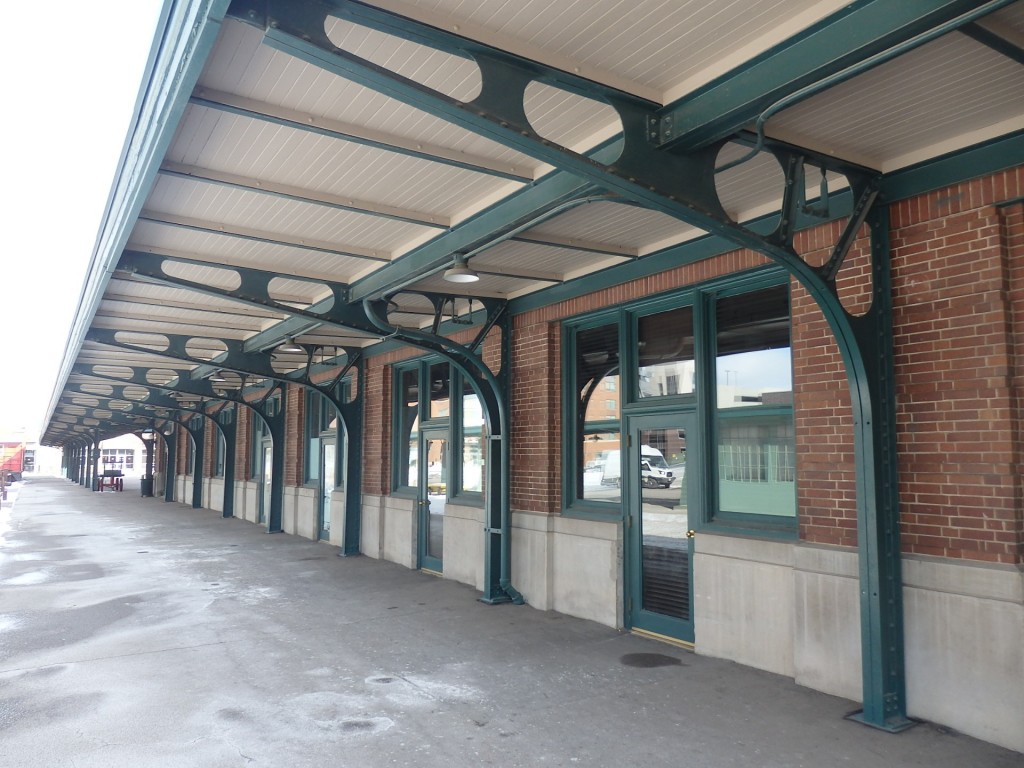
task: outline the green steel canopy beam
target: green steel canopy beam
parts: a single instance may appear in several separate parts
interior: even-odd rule
[[[512,241],[599,255],[613,256],[628,259],[635,259],[641,255],[637,249],[606,243],[559,236],[523,233],[510,238]]]
[[[130,250],[122,252],[119,266],[120,270],[156,283],[182,288],[235,301],[244,304],[272,309],[285,315],[333,325],[377,338],[381,335],[379,329],[369,322],[361,306],[349,306],[349,286],[330,281],[249,268],[225,266],[219,268],[238,274],[241,283],[237,289],[225,289],[167,274],[161,267],[167,261],[184,261],[177,258]],[[332,291],[329,298],[308,308],[298,307],[272,298],[271,282],[282,276],[323,286]],[[257,351],[243,347],[238,351],[250,353]]]
[[[653,141],[662,148],[675,148],[690,151],[711,145],[754,123],[763,112],[780,100],[816,83],[838,77],[845,69],[891,48],[905,45],[919,36],[940,28],[945,31],[970,22],[969,14],[979,10],[978,0],[918,0],[894,3],[890,0],[859,0],[815,25],[677,102],[657,111]],[[1002,0],[984,5],[988,13],[1008,4],[1013,0]]]
[[[596,191],[595,185],[570,174],[557,172],[518,192],[492,207],[461,223],[430,241],[353,283],[350,290],[350,301],[357,302],[393,294],[432,273],[451,266],[453,254],[468,254],[483,250],[571,207],[586,203]],[[614,157],[618,150],[616,144],[600,151],[597,156],[602,159]]]
[[[1020,64],[1024,64],[1024,35],[1018,34],[1012,29],[1002,25],[987,22],[966,24],[960,31],[980,43]]]
[[[658,120],[639,99],[601,92],[601,96],[618,112],[624,129],[622,154],[611,163],[577,153],[539,136],[530,125],[523,108],[525,90],[531,82],[561,75],[495,50],[476,50],[473,55],[482,73],[482,91],[473,102],[461,102],[335,47],[324,31],[325,17],[343,7],[358,5],[340,0],[324,3],[286,3],[270,0],[265,43],[301,60],[382,93],[564,170],[630,201],[667,214],[705,230],[726,235],[737,244],[786,259],[792,258],[792,220],[783,220],[776,235],[766,238],[733,221],[719,204],[714,179],[717,146],[684,156],[656,150],[650,142],[650,132]],[[869,179],[852,177],[849,165],[817,156],[814,161],[848,176],[853,186],[867,184]],[[784,163],[795,154],[780,148],[772,150]]]

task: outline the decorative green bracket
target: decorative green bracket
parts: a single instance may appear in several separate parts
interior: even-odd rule
[[[487,314],[485,322],[470,345],[463,345],[436,333],[398,327],[388,320],[389,299],[367,300],[364,304],[367,316],[390,337],[440,356],[454,366],[470,383],[481,401],[491,447],[488,452],[485,504],[485,552],[483,601],[491,604],[507,602],[522,604],[524,599],[511,583],[510,468],[510,425],[508,400],[509,384],[510,328],[506,302],[490,299],[482,300]],[[493,373],[478,354],[478,348],[489,331],[498,324],[502,333],[501,367],[497,374]],[[435,311],[434,330],[438,328],[444,307],[453,298],[443,294],[420,293],[431,301]]]

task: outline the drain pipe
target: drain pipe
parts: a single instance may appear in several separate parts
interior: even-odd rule
[[[754,147],[746,154],[734,160],[715,168],[715,173],[723,172],[747,162],[763,150],[765,139],[765,124],[768,119],[780,111],[824,90],[840,83],[935,39],[962,26],[1012,3],[1015,0],[991,0],[981,6],[900,43],[795,91],[772,104],[759,115],[756,121],[756,139]]]

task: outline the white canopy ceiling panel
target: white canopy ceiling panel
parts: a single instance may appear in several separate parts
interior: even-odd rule
[[[540,282],[524,278],[519,278],[502,275],[483,274],[478,282],[460,285],[458,293],[462,296],[467,296],[505,299],[520,294],[524,291],[531,292],[551,285],[551,282]],[[420,290],[443,293],[451,292],[451,283],[445,281],[440,273],[417,282],[415,287]],[[418,325],[424,324],[424,320],[420,318]]]
[[[400,251],[405,244],[437,230],[398,221],[239,190],[173,178],[162,177],[147,203],[147,209],[182,216],[209,220],[227,225],[273,231],[292,236],[342,244],[389,256]]]
[[[246,240],[226,235],[194,232],[151,222],[141,222],[135,229],[128,248],[182,257],[223,265],[248,267],[308,277],[346,282],[379,264],[360,258],[322,253],[293,246],[284,246]]]
[[[170,333],[193,336],[202,335],[211,335],[217,338],[244,340],[257,329],[235,328],[229,323],[219,322],[215,324],[198,321],[188,322],[180,319],[140,318],[126,318],[119,315],[110,316],[106,313],[98,313],[92,327],[121,331],[133,331],[149,333]]]
[[[1024,66],[958,33],[952,33],[789,108],[767,123],[768,134],[841,157],[855,159],[887,172],[1016,130],[1024,129]]]
[[[1024,4],[1017,2],[991,14],[977,22],[982,26],[988,28],[1009,30],[1024,37]]]
[[[537,161],[414,108],[260,44],[261,34],[252,27],[236,23],[226,23],[218,47],[228,65],[220,67],[220,61],[210,60],[200,82],[201,89],[222,91],[297,111],[311,117],[333,118],[368,128],[382,130],[414,141],[439,145],[471,155],[476,155],[526,168],[539,166]],[[423,59],[412,63],[414,67],[427,67],[430,54],[419,53],[419,47],[402,43],[404,56]],[[249,63],[240,70],[239,63],[247,59]]]
[[[349,53],[372,62],[402,76],[444,93],[454,99],[465,102],[472,101],[479,94],[482,80],[479,68],[471,59],[453,55],[336,17],[329,17],[326,24],[326,32],[332,43]]]
[[[582,12],[579,5],[536,0],[513,3],[481,3],[458,0],[430,0],[413,3],[406,0],[377,0],[374,4],[612,86],[666,104],[807,27],[847,4],[838,0],[767,0],[753,4],[739,0],[711,3],[701,0],[590,0]]]
[[[281,319],[282,315],[272,310],[249,306],[236,301],[207,294],[200,294],[190,290],[155,284],[136,279],[124,279],[121,273],[117,273],[111,283],[105,295],[106,300],[122,301],[136,305],[148,307],[153,306],[178,307],[183,309],[196,308],[206,311],[256,318],[257,320],[272,319]]]
[[[186,324],[211,328],[221,327],[238,330],[255,332],[261,328],[263,318],[209,310],[200,306],[192,309],[154,304],[141,305],[130,300],[103,300],[97,314],[114,318],[144,319],[148,321],[172,324]]]
[[[640,254],[655,244],[680,242],[693,236],[694,228],[668,216],[634,206],[608,202],[593,202],[572,209],[529,230],[524,234],[542,239],[547,235],[566,238],[583,237],[590,241],[603,242],[625,251]]]
[[[472,204],[477,198],[509,187],[510,182],[504,179],[397,153],[267,123],[194,105],[188,109],[167,158],[172,162],[196,166],[323,191],[349,198],[370,200],[402,208],[450,215]]]
[[[168,378],[195,365],[84,340],[90,328],[131,338],[159,332],[249,341],[270,350],[292,335],[306,345],[371,346],[387,335],[348,331],[292,314],[332,295],[323,280],[348,286],[355,301],[398,293],[390,318],[406,327],[429,327],[435,318],[431,303],[413,290],[449,295],[463,314],[467,297],[530,300],[509,305],[512,313],[636,275],[632,262],[707,235],[684,221],[628,203],[671,185],[651,170],[666,154],[729,139],[718,165],[747,154],[750,135],[729,135],[754,126],[757,110],[848,62],[861,61],[903,35],[927,32],[970,4],[915,4],[853,3],[848,0],[518,0],[363,0],[435,30],[389,28],[420,43],[370,28],[375,10],[355,4],[346,18],[327,18],[325,33],[342,50],[381,68],[365,85],[321,68],[284,18],[266,45],[259,3],[242,23],[243,3],[211,6],[185,0],[167,4],[167,14],[227,12],[228,17],[162,31],[100,237],[53,403],[77,362],[160,368]],[[967,148],[995,168],[988,140],[1017,153],[1024,125],[1024,0],[844,81],[820,81],[821,89],[767,119],[767,136],[811,151],[803,157],[807,201],[818,196],[822,174],[813,165],[817,152],[885,174]],[[464,105],[474,103],[482,84],[478,62],[425,46],[438,30],[536,62],[539,79],[526,86],[523,109],[531,128],[547,141],[582,154],[618,136],[623,128],[603,86],[628,92],[652,103],[630,117],[629,156],[617,167],[606,157],[580,180],[581,165],[536,145],[545,162],[496,142],[476,118],[519,122],[489,89],[477,115],[450,113],[452,123],[388,93],[387,73],[431,87]],[[776,159],[767,150],[717,175],[715,192],[729,217],[744,222],[776,215],[787,183]],[[247,286],[268,293],[281,309],[262,308],[230,266],[268,272]],[[456,286],[442,273],[461,255],[481,280]],[[916,172],[879,178],[885,194],[928,175]],[[267,8],[284,16],[315,0],[291,0]],[[825,178],[830,194],[844,189],[845,178],[832,171]],[[722,225],[717,242],[748,241]],[[852,26],[851,49],[828,60]],[[935,165],[941,176],[962,174],[955,162]],[[277,360],[289,370],[304,364],[302,354]],[[602,173],[621,174],[638,186],[613,183]],[[571,85],[545,66],[582,79]],[[504,137],[511,143],[535,140],[527,133]],[[217,297],[210,290],[238,291],[237,298]],[[192,281],[196,289],[174,287],[175,279]],[[804,34],[821,25],[822,38]]]
[[[518,241],[506,241],[475,256],[472,260],[473,269],[480,270],[499,271],[562,280],[567,272],[574,271],[589,265],[605,261],[607,255]],[[625,258],[618,258],[620,263]]]

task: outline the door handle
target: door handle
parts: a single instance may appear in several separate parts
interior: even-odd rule
[[[693,529],[689,529],[686,533],[686,538],[691,539],[695,537],[696,531]]]

